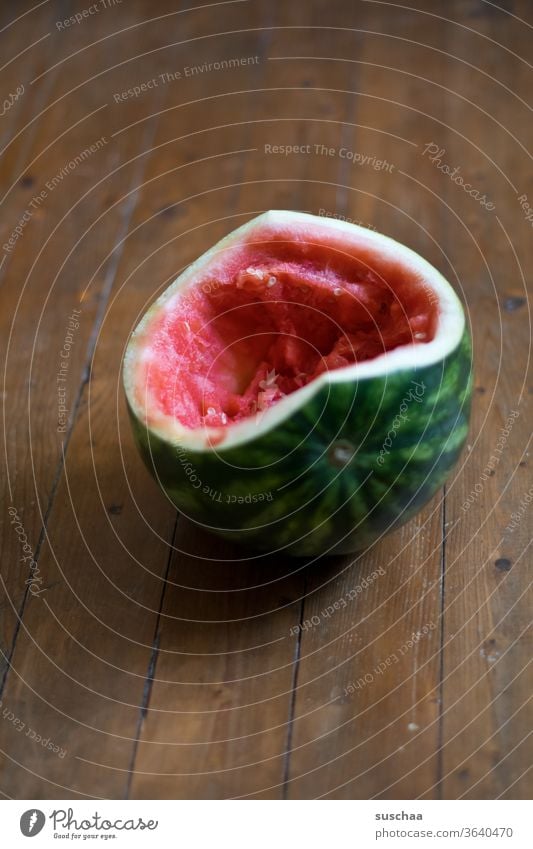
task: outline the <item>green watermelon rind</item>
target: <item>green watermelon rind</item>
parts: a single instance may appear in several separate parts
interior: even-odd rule
[[[232,232],[187,268],[149,309],[131,336],[124,359],[124,383],[134,434],[144,460],[168,496],[185,516],[220,535],[260,550],[281,550],[299,556],[351,552],[365,548],[383,534],[409,520],[440,488],[456,462],[467,436],[472,384],[471,341],[461,304],[451,286],[434,267],[408,248],[383,235],[352,224],[290,211],[268,211]],[[144,396],[146,357],[150,344],[150,323],[207,272],[215,277],[233,251],[271,242],[302,241],[321,245],[323,239],[336,250],[374,255],[379,262],[400,264],[433,293],[440,307],[436,336],[424,345],[401,346],[377,358],[323,374],[261,414],[229,426],[222,435],[208,428],[191,429],[161,411],[157,399]]]
[[[128,403],[134,435],[145,463],[180,512],[209,531],[262,552],[281,550],[296,556],[349,553],[366,548],[384,534],[406,522],[437,493],[456,463],[467,437],[472,385],[472,358],[470,333],[465,325],[460,343],[440,361],[359,379],[351,372],[342,380],[342,371],[335,373],[335,381],[323,386],[291,411],[282,423],[253,437],[253,424],[247,441],[234,447],[197,450],[148,427]],[[353,447],[353,456],[345,464],[347,445]],[[341,461],[335,459],[335,444],[341,447]]]

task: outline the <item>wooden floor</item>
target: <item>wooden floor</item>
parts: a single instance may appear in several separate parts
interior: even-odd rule
[[[0,16],[2,47],[0,322],[4,384],[0,628],[0,793],[13,798],[523,798],[528,796],[530,660],[531,474],[531,386],[527,383],[531,335],[527,290],[533,270],[531,153],[532,5],[525,0],[499,4],[473,0],[431,2],[230,0],[215,3],[130,0],[90,3],[3,3]],[[347,217],[405,242],[440,268],[461,294],[471,320],[475,350],[475,394],[469,447],[446,487],[416,519],[357,559],[339,556],[310,565],[278,556],[250,559],[177,517],[140,462],[129,431],[120,377],[124,345],[141,312],[181,269],[228,231],[267,208],[288,208]],[[379,576],[331,616],[327,609],[379,569]],[[296,154],[269,153],[269,145],[310,145]]]

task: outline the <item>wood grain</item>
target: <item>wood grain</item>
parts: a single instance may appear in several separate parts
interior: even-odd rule
[[[27,210],[31,213],[13,247],[0,250],[0,344],[4,358],[4,451],[0,617],[0,791],[13,798],[528,798],[530,671],[530,511],[520,506],[531,484],[528,285],[532,264],[531,231],[518,198],[532,193],[528,147],[531,9],[526,1],[513,3],[513,15],[481,0],[404,4],[374,1],[273,4],[263,0],[207,4],[131,0],[64,29],[57,25],[70,13],[61,2],[0,10],[0,29],[28,10],[4,32],[3,96],[24,85],[24,94],[0,119],[1,247]],[[184,267],[235,226],[271,207],[342,216],[395,237],[420,252],[449,278],[465,303],[474,337],[476,386],[470,444],[446,487],[414,520],[360,556],[301,561],[277,555],[259,556],[218,540],[175,513],[139,461],[130,432],[121,387],[121,360],[129,334],[148,305]],[[74,309],[80,310],[66,371],[68,422],[58,433],[57,378],[68,321]],[[428,156],[429,143],[496,207],[487,211]],[[24,562],[10,507],[15,510],[37,566]],[[205,63],[246,58],[241,66],[206,70]],[[272,152],[272,145],[299,145],[299,152],[287,155]],[[104,138],[98,150],[69,166],[84,149]],[[368,157],[365,164],[348,159],[346,151]],[[45,189],[44,202],[33,208],[31,199]],[[34,595],[27,580],[43,579]],[[64,173],[52,190],[46,183]]]

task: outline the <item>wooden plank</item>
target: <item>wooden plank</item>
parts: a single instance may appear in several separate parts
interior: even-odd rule
[[[303,563],[286,558],[282,554],[243,562],[246,552],[211,539],[179,521],[176,545],[186,550],[173,555],[158,637],[157,663],[135,764],[131,795],[142,798],[224,798],[233,797],[278,798],[284,794],[297,641],[290,628],[299,618],[304,582]],[[336,194],[336,162],[314,153],[314,144],[331,144],[336,134],[348,96],[328,91],[329,73],[323,77],[324,91],[313,90],[321,85],[312,68],[301,62],[295,74],[289,77],[282,63],[269,60],[259,91],[244,98],[227,98],[228,122],[245,114],[249,125],[246,146],[258,148],[245,162],[236,210],[247,217],[264,209],[286,207],[317,211],[322,204],[331,204]],[[295,32],[274,32],[267,49],[269,57],[285,51]],[[294,145],[309,144],[312,150],[285,157],[268,152],[268,145]],[[297,15],[288,5],[279,16],[279,24],[291,24]],[[303,31],[298,37],[303,50],[307,49],[313,38]],[[325,44],[330,47],[335,38],[325,35]],[[242,131],[237,126],[232,135],[239,137]],[[246,85],[256,88],[254,79]]]
[[[2,245],[6,244],[19,221],[26,215],[26,222],[15,242],[4,251],[4,309],[0,318],[0,334],[5,372],[3,390],[10,406],[6,411],[5,446],[7,457],[7,497],[21,517],[30,547],[36,552],[42,541],[43,518],[51,505],[62,454],[62,446],[69,429],[59,432],[59,386],[65,389],[65,404],[72,418],[75,414],[79,386],[85,375],[92,331],[114,273],[117,254],[113,249],[121,240],[132,209],[132,193],[142,173],[143,159],[131,159],[143,151],[151,131],[139,126],[123,144],[124,167],[117,170],[117,154],[110,141],[107,109],[103,95],[89,86],[71,99],[59,99],[65,80],[51,75],[52,85],[45,81],[37,83],[57,105],[44,111],[26,149],[24,133],[12,147],[21,158],[14,176],[17,181],[6,202],[2,226]],[[18,537],[10,530],[2,539],[4,609],[2,650],[5,657],[12,651],[12,635],[27,592],[28,569],[21,568]],[[68,357],[65,383],[59,384],[62,350],[73,308],[82,310]],[[107,143],[76,162],[76,158],[103,136]],[[126,79],[119,68],[114,75],[114,84],[120,88]],[[42,359],[47,358],[52,367],[44,368]],[[41,203],[34,200],[45,193]]]
[[[209,189],[220,179],[231,184],[241,172],[241,160],[220,137],[208,159],[195,166],[188,143],[167,144],[170,128],[176,137],[176,124],[171,115],[153,145],[159,154],[154,168],[146,173],[140,203],[133,220],[127,251],[118,267],[111,300],[97,338],[90,383],[85,383],[63,475],[60,480],[39,562],[40,573],[46,578],[47,617],[43,616],[43,599],[29,598],[3,702],[41,735],[61,741],[67,756],[46,759],[31,739],[23,745],[6,731],[5,748],[8,761],[4,779],[21,796],[75,795],[119,797],[125,793],[152,645],[167,562],[166,544],[171,540],[175,513],[161,496],[157,498],[132,445],[122,399],[120,433],[111,414],[126,336],[158,286],[166,284],[192,258],[200,240],[194,230],[212,210]],[[191,202],[188,221],[192,234],[179,240],[174,216],[166,210],[169,190],[173,200],[201,193],[203,205]],[[147,132],[145,120],[120,135],[121,150],[125,151]],[[210,19],[207,15],[190,19],[191,32],[198,33]],[[128,478],[121,475],[120,439],[128,456]],[[155,251],[158,269],[148,277],[144,263]],[[164,95],[181,101],[186,92],[168,85]],[[202,85],[195,82],[188,94],[199,96]],[[146,103],[137,112],[138,119],[150,113]],[[115,278],[115,272],[102,296],[107,299]],[[195,47],[182,55],[192,64]],[[232,192],[220,195],[221,210]],[[127,112],[117,110],[118,118],[128,122]],[[151,110],[159,111],[158,101],[152,101]],[[181,248],[177,268],[176,245]],[[124,79],[119,91],[130,84]],[[193,158],[203,160],[195,149]],[[188,37],[181,23],[180,34]]]
[[[531,789],[527,771],[531,761],[529,700],[531,647],[530,634],[531,588],[526,575],[530,561],[531,517],[523,500],[531,481],[529,458],[531,396],[528,391],[530,329],[527,308],[527,280],[532,261],[531,230],[522,213],[517,197],[527,190],[532,158],[524,151],[528,111],[518,98],[527,101],[529,68],[519,57],[530,58],[527,27],[500,12],[477,16],[475,28],[494,41],[477,44],[476,63],[490,71],[496,60],[505,70],[497,77],[513,91],[475,77],[468,83],[468,95],[494,118],[480,119],[470,109],[452,102],[449,121],[487,155],[482,159],[472,147],[450,138],[447,156],[475,179],[496,205],[493,214],[472,211],[465,201],[460,207],[470,233],[452,222],[450,236],[456,247],[458,273],[465,284],[474,337],[476,385],[470,448],[463,468],[447,498],[447,515],[451,532],[446,544],[445,631],[443,669],[443,798],[529,798]],[[455,44],[460,55],[472,57],[472,39],[457,31]],[[450,87],[465,91],[467,87],[453,66],[449,78]],[[529,6],[512,10],[528,18]],[[514,58],[495,42],[514,51]],[[474,239],[480,250],[471,249]]]
[[[42,8],[31,12],[20,5],[15,14],[13,9],[6,5],[0,11],[0,37],[5,45],[0,70],[1,90],[0,121],[0,150],[4,149],[19,128],[23,126],[35,111],[36,105],[31,84],[32,79],[37,75],[41,58],[49,48],[50,29],[52,22],[52,7]],[[4,157],[2,157],[2,166],[0,178],[2,182],[10,177],[10,171],[4,165]]]
[[[68,429],[58,434],[58,398],[56,378],[60,371],[61,350],[74,309],[82,309],[78,327],[74,331],[66,369],[67,405],[74,419],[78,388],[85,375],[93,328],[114,273],[114,260],[103,263],[121,237],[131,211],[131,201],[119,201],[141,178],[138,161],[98,185],[98,179],[117,166],[116,152],[104,147],[99,161],[87,159],[65,177],[67,190],[46,188],[46,204],[32,215],[31,229],[22,236],[32,247],[24,252],[20,243],[9,256],[7,268],[7,308],[1,319],[7,328],[2,338],[8,340],[7,329],[11,330],[6,386],[10,404],[7,435],[8,465],[12,482],[11,499],[34,556],[38,561],[43,541],[42,523],[54,495]],[[110,129],[103,109],[92,118],[89,127],[81,122],[57,145],[52,144],[59,127],[76,123],[75,111],[82,115],[92,112],[101,94],[90,89],[86,97],[79,94],[73,104],[62,100],[39,120],[38,131],[26,154],[28,163],[35,160],[28,178],[14,194],[20,209],[79,153]],[[20,562],[20,542],[12,527],[4,536],[3,564],[5,656],[11,658],[17,633],[16,623],[28,598],[28,576],[45,576],[44,589],[60,584],[60,577],[53,561],[48,573],[39,561],[39,571]],[[0,731],[6,739],[3,782],[16,793],[19,782],[21,795],[58,795],[58,787],[37,780],[43,753],[30,734],[18,754],[22,757],[22,768],[13,767],[18,760],[11,728],[6,722]],[[16,676],[2,695],[4,708],[43,738],[50,721],[40,697],[25,698],[25,690],[37,681],[29,676],[26,688]],[[27,637],[27,642],[13,661],[13,675],[26,675],[26,663],[39,673],[44,659],[32,643],[33,631]],[[135,132],[122,148],[125,161],[142,151],[147,138],[145,129]],[[36,608],[40,628],[55,633],[50,617],[42,617],[43,603]],[[63,738],[57,712],[52,711],[56,721],[48,735],[53,741]],[[30,401],[34,412],[26,432],[21,427]],[[81,199],[74,216],[66,217],[73,203],[73,190]],[[96,275],[88,292],[83,293],[90,282],[86,269],[93,268]],[[28,444],[35,453],[34,464],[28,463]],[[64,218],[64,224],[54,235],[52,228]],[[27,341],[35,339],[35,358]],[[52,86],[49,92],[51,99],[60,94]],[[15,324],[10,324],[20,295]],[[41,647],[39,632],[36,628],[36,645]],[[44,368],[44,355],[53,366]],[[116,84],[121,85],[123,77],[116,74]],[[28,284],[21,295],[21,280]],[[41,245],[45,245],[41,258],[37,257]],[[48,650],[49,657],[55,660],[53,649]],[[48,246],[44,239],[53,234]],[[19,377],[27,375],[26,385]],[[72,537],[78,533],[72,524]],[[58,769],[63,764],[55,758]]]
[[[39,523],[46,507],[46,499],[53,491],[64,435],[56,433],[58,411],[56,379],[60,358],[55,356],[52,370],[39,369],[43,378],[32,387],[31,403],[40,410],[39,422],[33,419],[29,436],[24,437],[20,424],[28,400],[19,375],[29,372],[29,349],[21,340],[31,335],[36,316],[44,305],[48,280],[54,289],[39,328],[38,350],[55,352],[60,350],[72,310],[83,300],[82,315],[69,358],[68,377],[68,407],[75,413],[76,391],[87,367],[87,352],[91,353],[91,334],[112,283],[116,264],[112,249],[123,240],[135,195],[130,194],[141,178],[144,152],[149,145],[152,121],[146,126],[135,127],[120,144],[125,167],[101,184],[76,213],[76,228],[66,226],[50,249],[50,257],[45,254],[26,304],[22,302],[18,315],[20,327],[15,329],[12,339],[13,360],[8,377],[12,405],[8,446],[12,465],[14,451],[19,450],[18,464],[25,468],[26,478],[17,475],[17,489],[13,498],[32,549],[37,544]],[[13,632],[13,620],[24,599],[24,583],[29,572],[20,568],[18,539],[10,528],[10,533],[3,537],[6,546],[3,575],[11,608],[6,605],[6,655],[9,648],[8,636]],[[59,172],[69,157],[83,149],[91,139],[82,128],[68,146],[65,142],[41,158],[40,182]],[[9,291],[10,301],[3,317],[6,321],[11,317],[19,292],[16,285],[35,258],[31,252],[21,255],[19,250],[8,269],[13,283]],[[59,221],[73,203],[70,194],[55,189],[49,196],[48,213]],[[64,109],[61,101],[51,116],[40,123],[40,135],[35,144],[35,152],[42,150],[57,133],[57,108]],[[75,175],[80,196],[91,188],[101,172],[95,167],[80,166]],[[116,151],[111,146],[103,151],[107,155],[101,174],[114,170],[119,163]],[[119,70],[111,78],[112,88],[120,92],[130,80]],[[22,456],[27,457],[28,442],[37,446],[35,468],[24,464]],[[158,62],[155,54],[150,63],[138,63],[148,77],[157,72]],[[37,488],[45,503],[40,512],[35,507],[32,474],[35,474]],[[78,238],[85,230],[89,236],[74,250],[65,267],[60,266]],[[12,710],[21,696],[20,689],[17,696],[6,691],[3,702]],[[93,132],[110,132],[109,119],[92,125]],[[91,90],[80,110],[87,109],[87,101],[103,96]],[[95,275],[92,285],[86,273],[88,268],[94,269]],[[29,705],[28,714],[38,709],[36,705]],[[36,238],[32,244],[36,253],[39,243]],[[106,44],[102,52],[109,56],[109,48]],[[141,155],[128,166],[127,160]],[[45,237],[47,230],[43,225],[40,229]],[[72,536],[76,537],[76,527],[72,526]],[[59,279],[54,279],[59,266]],[[103,24],[101,34],[107,31]]]
[[[7,423],[8,483],[16,476],[16,487],[9,496],[17,507],[33,507],[24,518],[24,527],[33,549],[40,547],[42,519],[49,508],[61,459],[61,447],[65,434],[56,433],[58,415],[57,374],[69,317],[83,297],[82,316],[70,354],[66,398],[70,412],[75,411],[79,383],[84,378],[93,326],[107,296],[145,159],[144,152],[149,145],[154,122],[138,124],[115,145],[112,139],[113,123],[120,126],[158,110],[166,92],[161,88],[149,101],[133,97],[118,107],[113,95],[124,91],[130,83],[132,63],[140,80],[150,80],[162,70],[157,47],[165,51],[169,33],[147,19],[145,4],[134,4],[119,20],[126,34],[133,31],[148,55],[137,59],[125,34],[110,39],[111,15],[100,15],[66,32],[56,30],[55,22],[61,18],[61,7],[50,3],[39,26],[52,33],[36,60],[40,77],[28,93],[28,109],[20,118],[22,133],[11,143],[3,158],[4,188],[10,188],[0,226],[3,245],[26,210],[31,216],[15,246],[3,255],[5,309],[1,318],[1,336],[7,376],[3,389],[11,405]],[[3,578],[10,601],[5,600],[1,648],[8,657],[18,614],[24,601],[26,573],[18,567],[18,540],[9,532],[2,540]],[[106,145],[71,171],[70,163],[103,135]],[[54,351],[54,367],[39,380],[39,360],[49,349]],[[188,34],[179,12],[168,16],[169,26],[176,27],[173,41]],[[26,431],[22,427],[29,401],[41,413]],[[33,469],[24,463],[34,443],[38,446]],[[91,57],[90,73],[98,75],[98,84],[87,83],[87,54]],[[43,191],[47,193],[44,203],[37,208],[31,207],[33,197]],[[28,374],[29,385],[21,383],[20,374]],[[38,375],[29,375],[32,361]],[[94,280],[86,274],[89,267],[94,273]],[[60,180],[48,190],[48,181]],[[29,126],[30,118],[40,118]]]
[[[309,576],[303,616],[289,789],[290,798],[311,798],[324,795],[335,798],[412,798],[433,784],[438,773],[442,500],[440,494],[416,519],[360,557],[340,558],[328,568],[320,565]],[[437,79],[441,68],[428,51],[417,48],[405,59],[405,44],[386,37],[353,34],[353,49],[333,52],[337,73],[354,91],[356,125],[337,142],[357,154],[382,163],[378,168],[355,164],[339,169],[339,181],[347,186],[332,211],[376,228],[410,245],[442,267],[446,263],[435,239],[439,221],[439,205],[429,203],[420,222],[420,203],[402,172],[410,170],[424,132],[424,112],[430,109],[435,96],[416,81],[417,70]],[[345,24],[378,33],[383,21],[371,7],[366,7],[356,21],[345,17]],[[416,79],[407,80],[418,108],[410,114],[403,107],[406,78],[393,69],[407,66]],[[428,25],[420,24],[412,35],[414,42],[426,42]],[[317,42],[314,56],[327,56]],[[322,68],[325,59],[309,62]]]

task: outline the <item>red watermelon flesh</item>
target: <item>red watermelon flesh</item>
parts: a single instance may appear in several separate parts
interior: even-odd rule
[[[164,414],[173,417],[188,428],[227,426],[256,414],[315,379],[324,371],[337,369],[377,357],[399,346],[425,344],[434,338],[438,315],[432,293],[402,266],[389,263],[380,269],[365,256],[348,254],[332,245],[300,242],[272,242],[242,245],[226,253],[160,313],[150,328],[151,350],[145,388]]]

